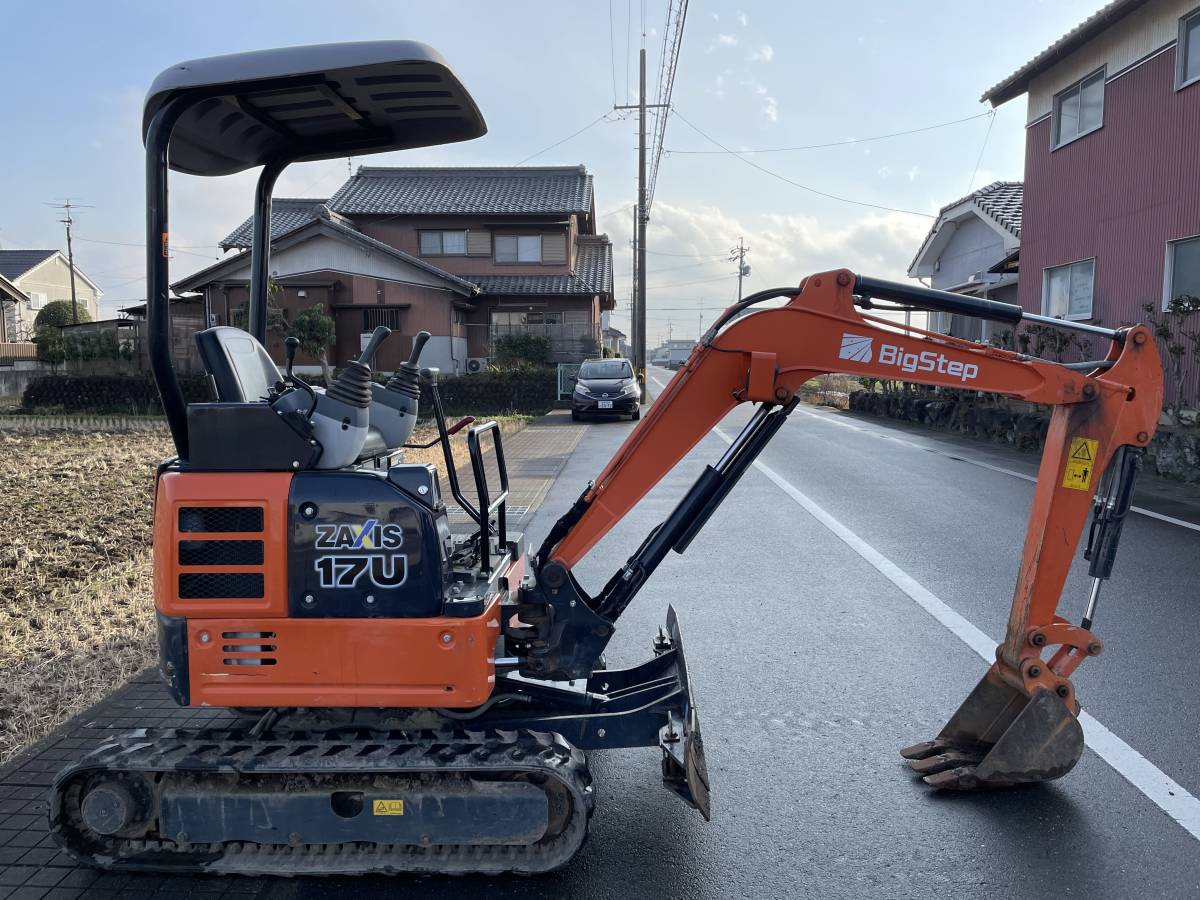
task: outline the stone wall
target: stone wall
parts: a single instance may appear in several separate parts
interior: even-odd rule
[[[1041,451],[1050,417],[1047,408],[1018,402],[985,402],[970,394],[941,394],[928,396],[913,394],[886,394],[860,390],[849,394],[849,410],[900,420],[1031,451]],[[1148,470],[1163,477],[1188,483],[1200,483],[1200,429],[1160,427],[1148,448],[1146,463]]]

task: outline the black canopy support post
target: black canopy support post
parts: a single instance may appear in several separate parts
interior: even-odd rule
[[[152,118],[146,133],[146,243],[147,321],[149,336],[149,355],[152,370],[179,459],[187,460],[189,453],[186,405],[171,359],[171,328],[169,295],[168,148],[172,131],[180,117],[196,99],[191,97],[179,97],[162,105]]]
[[[272,161],[264,164],[257,182],[255,194],[251,259],[250,293],[248,315],[248,330],[260,344],[265,344],[269,274],[271,219],[271,198],[276,180],[286,166],[287,161]]]

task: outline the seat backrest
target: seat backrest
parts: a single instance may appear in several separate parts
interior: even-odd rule
[[[203,364],[215,383],[218,400],[228,402],[254,402],[267,399],[270,388],[282,379],[281,373],[260,343],[246,331],[228,326],[218,326],[196,333],[196,341]]]

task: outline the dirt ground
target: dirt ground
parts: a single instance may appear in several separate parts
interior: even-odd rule
[[[151,558],[151,523],[154,466],[172,451],[166,431],[147,433],[59,433],[40,435],[0,433],[0,523],[5,535],[0,540],[0,764],[155,661]],[[406,461],[443,465],[441,448],[406,452]],[[465,431],[454,438],[455,460],[463,476],[468,472]],[[501,420],[505,434],[519,430],[529,420],[517,417]],[[415,444],[437,436],[433,427],[420,427],[411,438]]]

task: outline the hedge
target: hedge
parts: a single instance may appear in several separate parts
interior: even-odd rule
[[[486,371],[481,374],[441,378],[438,387],[447,413],[453,415],[494,415],[513,412],[537,415],[553,408],[557,399],[557,373],[554,368],[547,369]],[[432,402],[427,385],[422,384],[420,403],[422,416],[432,415]]]
[[[27,410],[59,410],[68,412],[162,414],[158,393],[152,378],[147,375],[78,376],[56,375],[39,377],[30,382],[23,396],[22,405]],[[476,375],[443,378],[439,382],[439,389],[448,415],[493,415],[513,412],[535,414],[552,409],[557,398],[557,372],[553,369],[539,370],[490,371]],[[180,375],[179,380],[187,402],[211,400],[204,375]],[[421,404],[423,416],[432,416],[432,404],[427,385],[422,385]],[[319,378],[306,380],[321,382]]]
[[[60,410],[70,412],[119,413],[161,415],[162,410],[157,389],[151,375],[91,375],[87,376],[55,375],[39,377],[31,381],[23,394],[22,405],[26,410]],[[212,399],[204,375],[180,375],[179,380],[186,400],[192,402]]]

